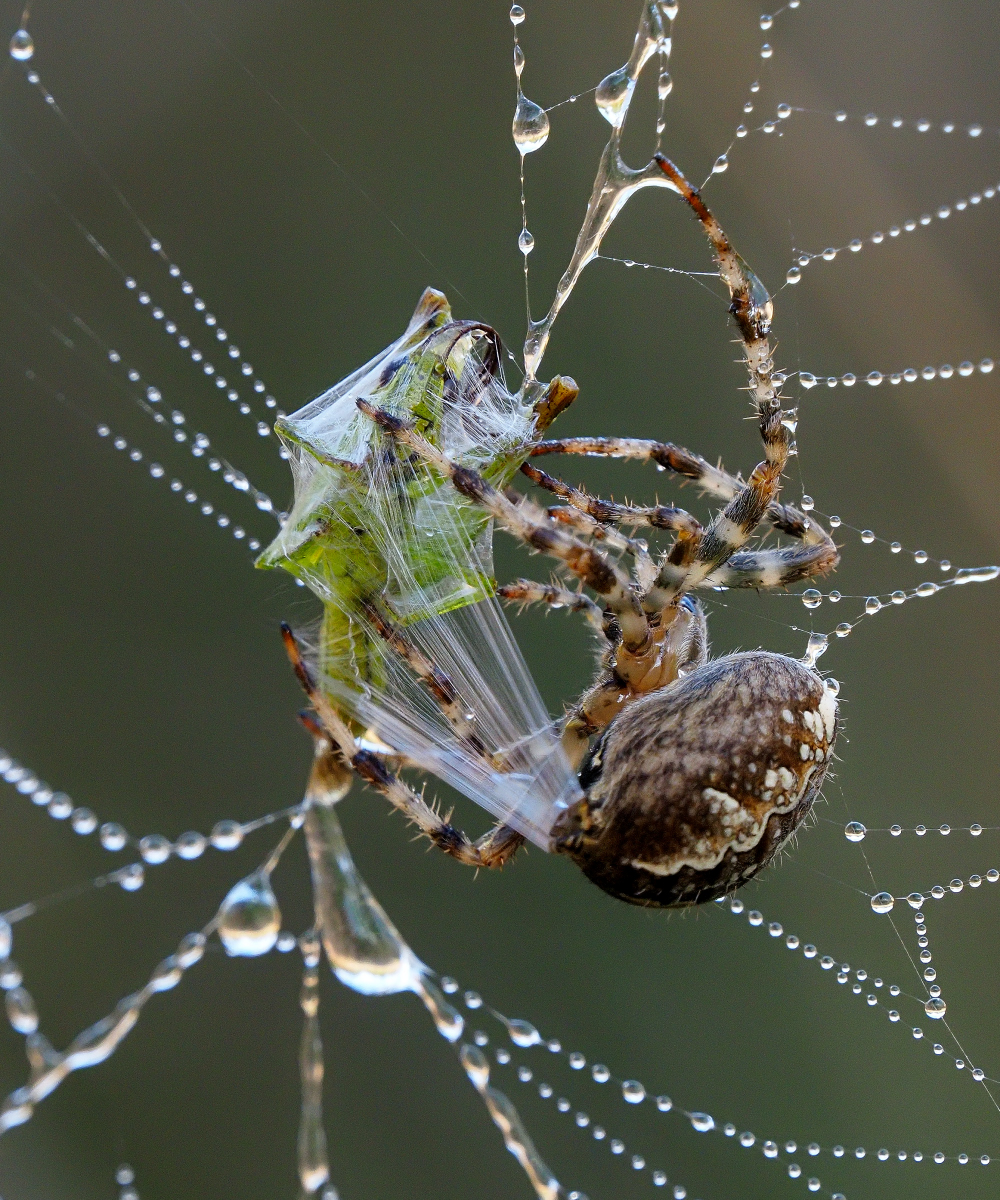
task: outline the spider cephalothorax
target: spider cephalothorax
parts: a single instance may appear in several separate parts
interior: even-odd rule
[[[705,615],[691,593],[704,588],[776,588],[826,572],[839,561],[836,546],[816,520],[777,499],[791,439],[770,348],[771,300],[693,188],[670,161],[657,154],[652,165],[686,201],[708,235],[731,298],[730,310],[741,337],[764,458],[744,480],[673,444],[613,437],[537,441],[540,429],[576,392],[562,383],[553,412],[528,402],[545,391],[530,378],[516,398],[502,388],[497,337],[485,331],[493,355],[477,359],[466,326],[445,324],[426,335],[415,316],[416,351],[446,343],[415,403],[412,391],[383,403],[384,372],[376,392],[343,394],[382,433],[351,466],[354,490],[379,514],[383,495],[407,500],[379,519],[389,548],[386,589],[341,598],[341,610],[375,647],[386,647],[437,706],[451,750],[401,746],[390,730],[382,747],[360,737],[372,706],[353,705],[352,694],[316,682],[289,633],[289,650],[323,722],[344,758],[443,851],[471,866],[501,867],[529,837],[547,849],[570,857],[592,881],[616,897],[647,907],[701,904],[738,887],[766,866],[808,814],[825,776],[836,733],[836,699],[810,663],[760,651],[709,660]],[[464,574],[458,560],[410,549],[423,544],[456,546],[463,530],[484,529],[489,518],[532,550],[549,555],[578,587],[521,579],[496,589],[504,600],[566,608],[586,615],[603,645],[597,677],[562,720],[560,760],[571,789],[550,791],[541,838],[526,739],[490,742],[482,716],[489,697],[447,675],[436,652],[448,653],[447,636],[420,640],[423,621],[435,622],[426,598],[443,597],[439,612],[462,603],[452,584],[461,575],[471,600],[490,588],[485,573]],[[677,506],[616,504],[591,495],[524,461],[551,454],[603,456],[654,462],[725,502],[707,525]],[[415,765],[447,776],[458,759],[467,762],[472,795],[503,817],[490,833],[473,842],[399,778],[398,766]],[[505,475],[485,451],[494,435],[476,414],[491,394],[497,411],[527,414],[529,433],[506,445]],[[298,556],[325,569],[320,541],[344,504],[326,499],[322,522],[303,525]],[[506,485],[519,460],[524,476],[562,502],[545,510]],[[641,526],[667,532],[672,540],[659,556],[621,528]],[[794,539],[793,545],[747,548],[761,524]],[[381,705],[373,722],[380,739],[391,725],[405,735],[392,706]],[[334,565],[354,584],[364,576],[364,564],[341,552]],[[411,584],[422,580],[417,610],[398,586],[401,569]],[[371,672],[358,682],[369,693],[382,686]],[[518,798],[508,804],[496,802],[497,787]],[[442,431],[458,429],[450,450]],[[463,401],[467,376],[477,388]]]

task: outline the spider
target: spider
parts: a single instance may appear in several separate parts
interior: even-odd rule
[[[766,290],[732,246],[699,194],[669,159],[658,153],[653,161],[700,221],[715,254],[744,350],[753,404],[766,456],[745,481],[670,443],[618,438],[574,438],[534,442],[527,455],[580,454],[652,461],[727,502],[706,527],[680,507],[614,504],[569,485],[527,461],[520,468],[528,479],[564,502],[545,511],[513,489],[494,486],[481,472],[462,465],[421,434],[416,424],[360,397],[356,405],[384,434],[381,452],[413,474],[431,472],[530,549],[548,554],[580,589],[522,579],[497,588],[504,600],[564,607],[586,616],[602,642],[598,676],[565,716],[561,741],[582,792],[555,820],[549,849],[572,859],[589,879],[614,897],[642,906],[671,907],[703,904],[739,887],[765,867],[809,813],[822,785],[836,740],[837,700],[812,665],[761,649],[709,659],[706,614],[690,593],[701,586],[778,588],[833,569],[840,558],[831,537],[813,518],[777,501],[789,444],[768,339],[773,309]],[[502,867],[524,842],[523,835],[503,822],[474,842],[401,780],[389,750],[359,746],[347,722],[317,682],[295,635],[284,626],[288,655],[335,749],[362,779],[382,794],[439,848],[467,866]],[[467,728],[468,700],[392,618],[376,595],[360,601],[369,625],[424,686],[467,749],[502,771],[504,762]],[[644,542],[623,535],[621,526],[646,526],[673,534],[672,546],[656,561]],[[752,550],[742,549],[762,523],[796,539],[798,545]],[[576,392],[564,386],[557,402],[564,407]],[[630,575],[620,563],[629,557],[634,565]]]

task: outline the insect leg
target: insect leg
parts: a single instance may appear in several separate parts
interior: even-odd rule
[[[387,767],[381,756],[364,749],[358,749],[350,730],[339,713],[318,687],[304,659],[295,634],[284,622],[281,627],[287,654],[298,679],[319,717],[323,728],[352,770],[386,798],[436,846],[465,865],[496,868],[503,866],[523,843],[524,837],[504,825],[498,825],[474,842],[462,831],[455,827],[432,806]]]
[[[491,756],[486,746],[474,731],[466,715],[469,706],[460,696],[452,680],[439,668],[432,663],[373,604],[362,604],[362,609],[378,635],[385,641],[421,682],[430,694],[462,743],[482,758],[491,761]]]

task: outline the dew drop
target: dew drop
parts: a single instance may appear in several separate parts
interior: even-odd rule
[[[956,573],[954,579],[955,583],[961,585],[972,583],[988,582],[996,579],[1000,574],[1000,566],[988,566],[987,567],[959,569]]]
[[[547,140],[550,132],[550,123],[548,115],[540,106],[527,99],[523,94],[519,94],[512,124],[513,141],[522,157],[541,149]]]
[[[126,845],[128,838],[126,830],[120,825],[116,823],[106,823],[101,826],[99,837],[104,849],[112,852],[120,850]]]
[[[29,32],[23,28],[16,31],[10,41],[9,50],[11,57],[17,61],[28,61],[33,57],[35,49],[33,40]]]
[[[243,830],[238,822],[231,820],[221,820],[213,827],[210,837],[211,844],[216,849],[223,851],[235,850],[243,841]]]
[[[622,1085],[622,1094],[623,1098],[627,1103],[635,1105],[641,1103],[645,1098],[646,1094],[644,1086],[641,1082],[634,1080],[625,1080]]]
[[[821,593],[816,589],[807,589],[802,594],[802,603],[808,609],[815,609],[821,605],[823,597]]]
[[[711,1115],[703,1112],[694,1112],[690,1114],[690,1119],[692,1127],[696,1132],[705,1133],[713,1131],[716,1127],[714,1119]]]
[[[771,14],[762,14],[759,19],[759,23],[761,31],[767,31],[772,27],[774,18]]]
[[[8,1019],[13,1029],[22,1034],[33,1034],[37,1029],[39,1021],[37,1012],[33,999],[28,991],[19,985],[6,991],[5,1002]]]
[[[846,839],[852,842],[859,842],[865,839],[867,831],[866,827],[862,823],[855,821],[850,821],[845,828],[845,835]]]
[[[531,253],[535,245],[535,240],[530,231],[525,228],[521,230],[518,239],[518,246],[520,250],[525,257]]]
[[[712,168],[713,174],[719,174],[724,172],[728,169],[729,161],[727,154],[721,154],[714,163]]]
[[[871,909],[877,914],[884,915],[892,911],[894,904],[894,898],[889,892],[880,892],[871,897]]]
[[[938,996],[929,998],[924,1005],[924,1010],[927,1016],[933,1019],[940,1019],[944,1017],[947,1009],[946,1002]]]
[[[281,913],[267,875],[261,872],[256,872],[239,882],[231,889],[220,907],[218,930],[220,939],[228,955],[252,957],[268,953],[273,947],[281,930]]]
[[[658,97],[661,101],[666,99],[672,90],[673,84],[672,77],[668,71],[663,71],[659,74],[657,87],[658,93]]]
[[[520,4],[515,4],[511,7],[509,15],[512,25],[517,26],[524,22],[525,18],[525,10]]]
[[[794,285],[801,281],[801,270],[797,267],[791,267],[786,274],[786,281],[790,284]]]
[[[605,1064],[594,1064],[591,1070],[591,1074],[594,1082],[601,1084],[606,1083],[610,1078],[610,1070]]]
[[[627,65],[612,72],[603,79],[595,91],[595,102],[602,115],[614,128],[619,128],[624,121],[635,85]]]
[[[877,597],[869,597],[866,601],[865,608],[866,615],[873,615],[879,612],[883,606]]]
[[[508,1033],[514,1044],[522,1048],[527,1048],[539,1044],[542,1039],[537,1029],[527,1021],[520,1019],[513,1019],[506,1022]]]

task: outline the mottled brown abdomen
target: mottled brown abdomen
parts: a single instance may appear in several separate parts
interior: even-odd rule
[[[639,905],[666,907],[698,905],[738,888],[768,864],[810,810],[825,776],[836,734],[836,698],[814,671],[790,658],[766,652],[748,652],[713,660],[667,688],[630,704],[597,741],[580,771],[585,797],[568,812],[557,832],[555,850],[572,858],[592,881],[613,896]]]

